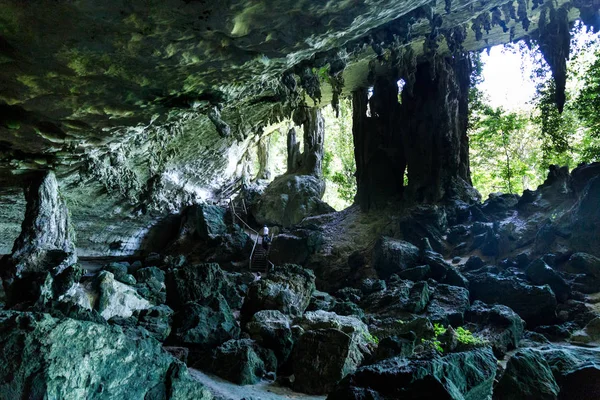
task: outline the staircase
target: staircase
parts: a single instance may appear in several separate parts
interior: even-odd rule
[[[255,246],[251,256],[250,267],[251,272],[267,273],[269,268],[268,254],[267,250],[263,247],[262,242],[262,238],[260,238],[260,243],[257,242]]]

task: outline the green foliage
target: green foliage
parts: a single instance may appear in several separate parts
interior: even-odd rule
[[[472,333],[468,330],[463,328],[464,327],[458,327],[455,331],[457,335],[457,341],[466,345],[482,345],[486,343],[484,340],[474,337]]]
[[[424,346],[429,347],[433,349],[440,353],[443,353],[444,351],[439,340],[435,339],[425,340],[427,339],[422,339],[421,341]]]
[[[379,339],[377,336],[373,335],[369,332],[364,332],[364,337],[367,342],[377,345],[379,344]]]
[[[436,337],[442,335],[446,333],[447,329],[442,325],[438,323],[435,323],[434,326],[434,333]]]
[[[470,127],[471,160],[473,184],[485,197],[493,192],[520,193],[525,189],[542,182],[544,177],[539,175],[538,160],[539,144],[532,126],[527,117],[523,113],[508,112],[500,108],[493,108],[489,106],[482,106]]]
[[[352,130],[352,105],[350,99],[341,99],[339,104],[340,114],[336,119],[334,110],[330,107],[326,107],[323,111],[325,122],[325,151],[323,163],[323,173],[326,183],[326,192],[324,198],[325,201],[337,210],[341,210],[353,204],[356,191],[356,181],[355,174],[356,168]]]

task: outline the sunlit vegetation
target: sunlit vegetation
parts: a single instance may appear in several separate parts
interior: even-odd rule
[[[323,111],[325,122],[325,147],[323,172],[327,187],[323,200],[329,204],[337,210],[341,210],[353,204],[356,191],[356,179],[354,175],[356,170],[352,130],[352,104],[350,99],[340,99],[339,110],[339,117],[336,118],[335,112],[331,106],[326,107]]]
[[[474,57],[473,87],[470,94],[470,126],[469,131],[471,154],[471,167],[473,183],[485,199],[490,193],[499,192],[520,194],[524,189],[534,189],[545,180],[549,164],[555,164],[572,168],[583,162],[600,161],[600,42],[597,34],[591,34],[583,25],[577,24],[572,35],[571,56],[568,63],[567,102],[561,114],[554,103],[555,89],[549,67],[544,60],[535,42],[517,44],[506,46],[506,51],[515,51],[522,55],[523,62],[535,65],[531,78],[535,82],[537,93],[531,103],[521,105],[510,111],[491,106],[489,101],[476,85],[481,82],[482,65],[479,57]]]

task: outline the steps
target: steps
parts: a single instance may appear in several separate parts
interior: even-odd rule
[[[257,272],[264,273],[268,272],[269,266],[268,255],[268,251],[263,247],[262,242],[262,238],[260,238],[256,245],[252,254],[251,263],[250,262],[251,268],[251,272]]]

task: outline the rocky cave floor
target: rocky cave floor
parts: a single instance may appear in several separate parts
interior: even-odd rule
[[[21,277],[29,286],[5,281],[0,314],[0,398],[255,399],[279,398],[330,399],[600,399],[600,164],[582,165],[570,173],[566,169],[552,168],[545,183],[535,191],[491,196],[485,203],[470,205],[458,200],[436,205],[397,207],[362,214],[355,206],[342,212],[308,218],[297,226],[279,231],[270,250],[278,265],[261,277],[248,271],[247,258],[254,242],[233,221],[227,209],[216,206],[194,206],[185,213],[178,238],[161,254],[153,253],[140,260],[84,260],[57,270],[47,267],[52,257],[44,256],[44,271],[37,270]],[[41,208],[46,200],[38,197],[36,204]]]

